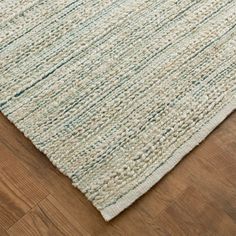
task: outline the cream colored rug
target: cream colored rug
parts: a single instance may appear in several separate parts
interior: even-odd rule
[[[236,0],[57,0],[0,0],[0,109],[34,144],[38,149],[45,153],[55,166],[72,180],[74,186],[81,190],[100,212],[106,220],[112,219],[155,184],[180,161],[182,157],[203,140],[236,106]]]

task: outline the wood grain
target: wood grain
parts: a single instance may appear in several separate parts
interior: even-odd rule
[[[15,156],[13,156],[7,148],[7,147],[0,143],[0,207],[0,228],[7,229],[16,222],[23,216],[33,207],[42,200],[48,195],[48,191],[43,187],[37,179],[32,176],[31,172],[26,169]]]
[[[79,223],[76,219],[72,218],[63,207],[57,201],[51,194],[45,199],[43,200],[32,209],[23,217],[8,230],[10,235],[48,235],[46,234],[53,235],[88,235],[88,234]]]
[[[203,142],[182,160],[173,171],[172,171],[148,192],[125,211],[109,223],[105,222],[99,213],[79,190],[75,189],[68,178],[59,173],[43,154],[38,151],[26,137],[18,130],[0,113],[0,235],[83,235],[196,235],[236,235],[236,113],[233,113]]]

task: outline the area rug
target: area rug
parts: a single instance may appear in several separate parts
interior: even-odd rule
[[[0,109],[33,143],[41,151],[46,154],[49,159],[58,169],[72,180],[73,185],[83,192],[86,196],[101,213],[106,220],[112,219],[148,190],[168,172],[190,151],[197,145],[222,121],[236,108],[236,0],[75,0],[1,0],[0,5]]]

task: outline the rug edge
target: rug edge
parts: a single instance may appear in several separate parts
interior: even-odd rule
[[[151,175],[147,179],[147,180],[137,187],[121,198],[114,204],[107,207],[99,211],[105,220],[109,221],[115,217],[123,211],[149,190],[152,187],[160,181],[162,177],[163,177],[175,167],[184,157],[186,155],[205,139],[212,131],[236,109],[236,99],[233,99],[232,102],[223,107],[216,115],[195,134],[186,142],[179,148],[175,152],[171,158],[167,161]]]
[[[177,150],[176,151],[172,158],[171,158],[157,170],[153,174],[149,176],[145,182],[118,200],[116,204],[111,205],[101,210],[100,210],[95,207],[101,214],[105,221],[109,221],[118,215],[127,208],[133,203],[140,197],[145,194],[148,190],[160,181],[162,177],[163,177],[175,167],[181,160],[188,153],[201,142],[229,115],[236,109],[236,98],[234,98],[231,103],[228,104],[224,107],[197,133]],[[73,181],[71,178],[71,176],[62,169],[58,167],[50,157],[46,150],[44,150],[39,147],[33,142],[25,130],[15,124],[14,119],[9,118],[2,110],[1,112],[19,131],[23,133],[25,137],[29,139],[36,148],[45,155],[52,164],[54,166],[63,174],[68,177],[71,181],[73,186]],[[80,191],[83,193],[78,187],[74,186]]]

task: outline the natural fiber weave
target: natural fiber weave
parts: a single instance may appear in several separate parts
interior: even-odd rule
[[[236,106],[236,0],[88,0],[84,1],[76,0],[1,0],[0,5],[0,106],[1,110],[34,144],[38,149],[45,153],[53,164],[73,181],[73,185],[79,188],[103,215],[106,220],[110,220],[144,193],[175,165],[188,152],[208,135]]]

